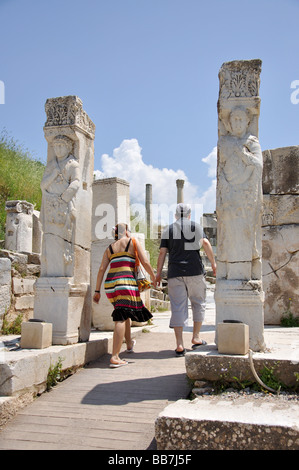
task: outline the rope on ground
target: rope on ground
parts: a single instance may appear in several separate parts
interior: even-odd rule
[[[278,390],[275,390],[271,388],[264,384],[257,374],[255,370],[252,356],[252,352],[249,348],[249,353],[248,353],[250,365],[254,377],[259,384],[264,388],[274,393],[278,393],[279,395],[280,388],[280,386]]]

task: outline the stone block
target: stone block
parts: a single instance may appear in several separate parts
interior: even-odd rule
[[[298,174],[299,172],[299,146],[292,146],[290,147],[286,147],[269,150],[265,150],[263,153],[263,194],[299,194]]]
[[[19,297],[16,297],[15,300],[15,310],[22,310],[33,309],[34,307],[34,295],[23,295]]]
[[[192,401],[186,400],[180,400],[167,406],[159,415],[155,424],[155,434],[158,450],[247,450],[298,450],[299,440],[299,432],[298,428],[299,410],[297,403],[286,402],[280,406],[266,401],[258,405],[254,400],[227,400],[213,397],[204,399],[198,398]]]
[[[14,294],[30,294],[34,292],[34,285],[36,281],[36,279],[28,279],[13,277],[12,282],[12,289]]]
[[[264,194],[263,199],[263,209],[262,226],[275,226],[291,224],[299,224],[299,195],[293,194],[280,195],[268,194]]]
[[[43,349],[48,347],[52,345],[52,324],[43,322],[32,322],[23,322],[21,326],[21,348],[26,349]]]
[[[265,293],[264,312],[264,320],[265,324],[279,324],[283,313],[289,309],[294,316],[298,316],[299,305],[299,225],[294,224],[292,225],[265,227],[263,229],[263,288]]]
[[[219,353],[226,354],[237,354],[244,355],[248,353],[249,349],[249,328],[247,324],[241,323],[220,323],[217,325],[218,343],[218,349]]]

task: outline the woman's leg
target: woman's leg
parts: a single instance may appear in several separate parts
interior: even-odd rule
[[[131,337],[131,320],[129,317],[125,322],[125,339],[127,347],[127,350],[131,350],[134,345],[133,341]]]
[[[126,361],[124,361],[119,358],[119,355],[123,341],[125,332],[125,328],[126,322],[124,321],[117,321],[114,328],[113,339],[112,356],[110,360],[110,362],[115,364],[120,363],[126,363]]]

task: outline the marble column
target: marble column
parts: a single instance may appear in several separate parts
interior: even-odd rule
[[[184,195],[183,191],[184,183],[185,181],[181,179],[177,179],[179,180],[176,180],[177,190],[177,203],[183,203],[184,201]]]
[[[261,66],[261,60],[224,62],[219,72],[218,129],[217,188],[216,210],[217,214],[217,273],[215,297],[216,307],[216,324],[226,320],[237,320],[249,325],[250,348],[255,351],[264,350],[264,341],[263,292],[261,276],[261,257],[262,178],[263,160],[258,137],[258,120],[260,108],[259,90]]]

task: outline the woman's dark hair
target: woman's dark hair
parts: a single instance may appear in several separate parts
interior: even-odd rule
[[[128,229],[128,225],[124,223],[120,223],[115,226],[115,233],[114,237],[116,241],[117,240],[123,236]]]

